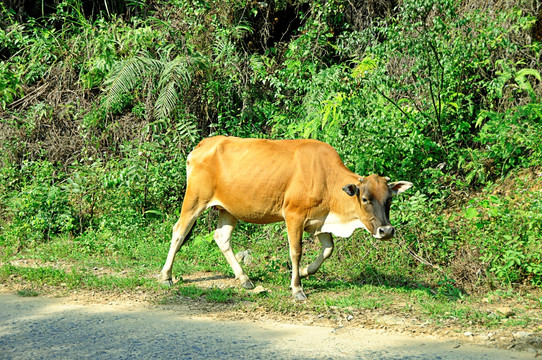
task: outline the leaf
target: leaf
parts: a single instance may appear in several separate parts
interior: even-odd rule
[[[163,212],[162,212],[158,210],[146,210],[144,214],[148,216],[151,215],[151,217],[153,217],[159,219],[163,217],[164,216]]]
[[[465,211],[464,216],[466,219],[471,220],[478,216],[479,214],[478,210],[474,208],[470,207],[472,208],[469,208]]]
[[[475,125],[477,128],[481,126],[485,119],[486,120],[487,118],[491,118],[491,112],[486,110],[481,110],[477,118]]]
[[[162,87],[155,104],[155,115],[158,120],[166,120],[175,107],[178,103],[180,96],[178,91],[177,91],[175,82],[170,82]]]
[[[538,81],[542,81],[541,78],[540,72],[534,69],[521,69],[516,73],[515,80],[521,90],[525,91],[529,94],[533,101],[536,99],[536,95],[532,87],[531,82],[527,78],[528,75],[534,76]]]
[[[185,119],[184,122],[182,121],[177,124],[177,129],[179,133],[181,139],[188,139],[193,142],[196,140],[198,132],[197,126],[193,122],[188,119]]]
[[[113,66],[109,75],[104,82],[107,93],[105,99],[106,108],[110,108],[119,102],[122,95],[131,91],[140,83],[141,83],[143,78],[153,73],[158,73],[163,69],[164,65],[163,63],[157,60],[146,57],[139,56],[126,60],[120,61]]]
[[[517,82],[519,78],[520,79],[525,79],[527,75],[531,75],[535,77],[538,81],[542,81],[540,72],[538,70],[534,69],[529,69],[525,68],[520,70],[516,73],[516,77],[515,78]]]
[[[377,60],[370,57],[365,57],[362,61],[358,63],[354,69],[352,71],[352,76],[355,78],[362,78],[366,75],[370,73],[378,67],[378,62]]]
[[[208,243],[208,244],[212,243],[212,242],[214,238],[214,232],[211,232],[205,235],[199,235],[194,238],[194,244]]]

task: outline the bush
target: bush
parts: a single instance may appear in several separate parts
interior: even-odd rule
[[[57,172],[52,163],[45,162],[25,162],[17,177],[18,185],[13,187],[9,193],[3,196],[5,217],[9,220],[3,230],[7,237],[18,243],[20,247],[28,246],[34,242],[48,241],[52,236],[65,232],[69,232],[75,229],[77,221],[74,213],[69,205],[68,196],[60,187],[65,175]]]
[[[517,183],[516,187],[511,191],[499,191],[476,198],[470,201],[470,207],[466,209],[464,215],[468,222],[463,228],[465,237],[471,237],[474,244],[480,247],[481,260],[487,267],[487,276],[503,283],[521,283],[526,282],[536,285],[542,284],[542,247],[539,240],[542,232],[542,202],[540,196],[541,185],[540,174],[536,174],[529,176],[514,174],[508,178],[508,183]]]

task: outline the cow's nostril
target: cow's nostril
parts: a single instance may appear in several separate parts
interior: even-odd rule
[[[393,226],[382,226],[384,227],[379,227],[377,230],[378,237],[382,239],[387,239],[392,238],[395,234],[395,230]]]

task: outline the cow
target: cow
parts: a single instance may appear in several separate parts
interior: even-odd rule
[[[349,170],[333,147],[320,141],[309,139],[285,140],[250,139],[222,136],[216,136],[202,140],[187,157],[187,186],[179,219],[173,228],[170,249],[161,273],[161,282],[172,285],[172,267],[176,253],[189,237],[197,217],[208,208],[215,207],[219,213],[217,229],[214,233],[214,239],[233,270],[235,277],[245,289],[253,289],[254,285],[245,273],[234,255],[229,241],[238,220],[258,224],[265,224],[285,221],[287,230],[292,269],[291,280],[291,289],[294,299],[301,301],[306,299],[300,279],[315,273],[321,265],[333,252],[334,244],[332,236],[349,237],[357,228],[364,228],[376,238],[384,240],[392,238],[396,232],[389,220],[389,214],[392,195],[399,194],[411,187],[412,183],[405,181],[389,182],[389,178],[376,175],[362,177]],[[302,236],[304,231],[316,236],[321,243],[322,249],[317,259],[308,266],[300,268],[300,260],[302,253]]]

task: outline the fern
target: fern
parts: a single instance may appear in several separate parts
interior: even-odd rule
[[[139,56],[116,63],[113,67],[109,75],[104,82],[107,93],[105,99],[105,105],[107,109],[120,102],[123,94],[128,93],[133,90],[136,86],[142,82],[142,79],[154,73],[158,73],[163,69],[164,65],[161,61],[155,60],[147,57]]]
[[[541,73],[534,69],[525,68],[520,70],[516,73],[515,80],[521,90],[526,91],[529,95],[533,101],[536,101],[536,94],[534,91],[530,81],[527,78],[528,74],[532,76],[540,82],[541,81]]]
[[[179,122],[177,126],[177,130],[181,139],[189,139],[193,142],[197,141],[196,140],[196,135],[198,131],[198,130],[195,123],[190,121],[186,121],[184,122]]]
[[[189,87],[192,81],[192,76],[190,66],[184,58],[178,57],[165,65],[158,84],[160,91],[155,104],[155,115],[157,119],[164,119],[168,118],[173,109],[178,105],[181,95],[177,89],[184,89]]]
[[[154,79],[158,94],[153,107],[153,115],[157,120],[149,125],[146,129],[161,129],[172,113],[180,104],[184,91],[190,87],[194,74],[198,71],[205,72],[209,66],[207,58],[197,54],[191,57],[184,57],[178,56],[170,61],[163,61],[144,56],[139,56],[121,61],[114,65],[104,84],[105,92],[105,105],[108,110],[120,103],[123,95],[132,91],[147,78]],[[194,138],[195,128],[190,124],[185,124],[180,132],[190,138]]]
[[[180,99],[180,95],[176,88],[175,82],[169,82],[162,86],[157,99],[155,103],[154,112],[155,117],[160,120],[163,120],[168,118],[170,114],[177,105]]]

